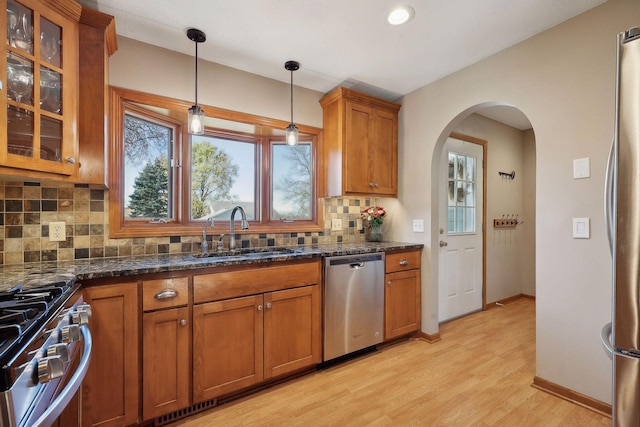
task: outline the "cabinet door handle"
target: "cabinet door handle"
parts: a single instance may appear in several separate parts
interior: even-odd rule
[[[409,261],[405,259],[403,259],[399,261],[399,263],[401,266],[405,266],[409,264]]]
[[[377,188],[379,187],[379,184],[378,183],[374,183],[374,187]]]
[[[257,308],[258,311],[262,311],[263,310],[263,306],[262,305],[258,305]]]
[[[183,326],[185,326],[187,322],[186,319],[181,319],[180,321],[180,325]]]
[[[269,301],[266,305],[266,308],[269,309],[272,307],[271,301],[270,303]]]
[[[166,289],[164,290],[159,292],[155,294],[155,298],[159,300],[161,300],[170,299],[178,296],[178,291],[177,291],[173,289]]]
[[[374,183],[372,182],[370,182],[369,185],[372,189],[374,187]]]
[[[387,285],[390,286],[392,285],[392,281],[387,281]]]
[[[66,158],[66,162],[70,164],[75,164],[76,160],[75,158],[70,156],[71,157]]]

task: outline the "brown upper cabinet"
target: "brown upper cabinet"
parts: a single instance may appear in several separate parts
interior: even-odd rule
[[[327,196],[350,195],[371,195],[397,197],[398,141],[398,113],[400,105],[345,88],[339,87],[326,95],[320,100],[323,110],[324,148],[324,160],[326,164]]]
[[[91,162],[84,158],[88,151],[84,144],[98,144],[102,154],[100,168],[104,167],[104,138],[98,141],[96,133],[83,133],[83,121],[94,120],[101,129],[105,129],[106,100],[95,99],[93,91],[87,91],[87,87],[99,83],[95,90],[106,94],[105,75],[105,60],[92,63],[89,72],[80,62],[94,59],[87,54],[88,28],[100,27],[105,42],[107,29],[113,33],[111,46],[115,46],[115,28],[112,17],[98,12],[91,13],[74,0],[45,1],[41,0],[0,0],[6,12],[0,15],[0,24],[6,28],[3,53],[0,57],[0,78],[5,90],[1,97],[0,120],[5,125],[0,131],[4,136],[0,141],[0,174],[25,178],[66,180],[76,182],[83,177]],[[101,109],[100,117],[86,112]],[[104,43],[100,52],[107,52]],[[92,139],[82,137],[89,134]],[[84,182],[98,182],[93,179]]]

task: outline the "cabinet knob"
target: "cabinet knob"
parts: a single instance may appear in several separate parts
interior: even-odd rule
[[[263,306],[262,305],[258,305],[257,308],[258,311],[262,311],[263,310]]]
[[[269,309],[273,306],[272,305],[269,301],[266,305],[266,308]]]
[[[374,183],[374,187],[377,188],[379,187],[379,184],[378,183]]]
[[[392,285],[392,281],[387,281],[387,285],[390,286]]]
[[[405,266],[409,264],[409,261],[405,259],[403,259],[399,261],[399,263],[401,266]]]
[[[181,319],[180,321],[180,325],[183,326],[185,326],[187,322],[186,319]]]
[[[74,164],[76,163],[76,159],[74,157],[70,156],[71,157],[66,158],[66,162],[70,164]]]
[[[371,183],[370,181],[369,186],[373,188],[374,187],[374,183],[372,181]]]

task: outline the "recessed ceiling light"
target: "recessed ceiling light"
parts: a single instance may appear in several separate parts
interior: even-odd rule
[[[406,23],[414,17],[415,12],[413,8],[409,6],[400,6],[393,9],[389,14],[387,20],[392,25],[400,25]]]

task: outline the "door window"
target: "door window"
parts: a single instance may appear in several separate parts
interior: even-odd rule
[[[476,233],[476,157],[452,152],[448,152],[448,201],[447,205],[448,225],[448,234],[472,233]]]

